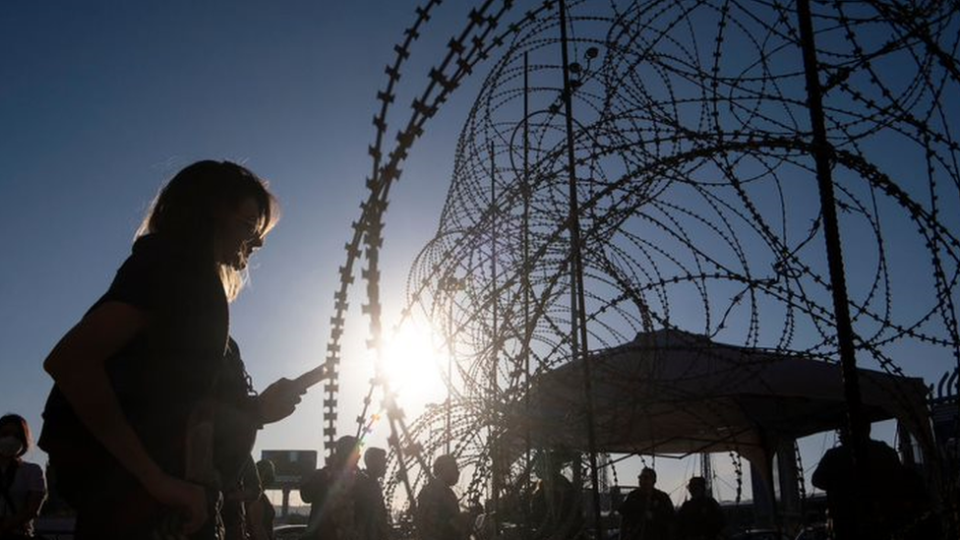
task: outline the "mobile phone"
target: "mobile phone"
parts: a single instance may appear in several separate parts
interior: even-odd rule
[[[329,377],[329,372],[327,369],[326,364],[322,364],[304,373],[293,380],[302,394],[308,389],[323,380]]]

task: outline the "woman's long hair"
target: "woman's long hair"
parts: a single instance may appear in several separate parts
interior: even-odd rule
[[[213,264],[217,265],[227,298],[232,301],[239,293],[245,282],[245,273],[227,264],[215,262],[215,244],[223,212],[238,208],[243,201],[253,198],[259,207],[261,227],[258,232],[262,237],[274,226],[279,217],[279,205],[264,181],[247,168],[233,162],[206,160],[194,163],[181,170],[167,183],[153,202],[137,232],[137,238],[147,234],[160,234],[203,257],[209,256]]]

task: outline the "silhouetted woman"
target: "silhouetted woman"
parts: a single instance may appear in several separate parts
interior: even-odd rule
[[[25,461],[21,458],[29,450],[30,440],[30,430],[25,418],[15,414],[7,414],[0,418],[0,540],[12,540],[33,537],[33,521],[38,514],[46,493],[43,471],[39,465]]]
[[[246,168],[231,162],[200,161],[181,170],[162,190],[144,221],[130,255],[118,271],[109,289],[59,342],[43,364],[56,383],[44,411],[45,424],[38,445],[48,453],[57,473],[57,488],[77,511],[76,539],[153,538],[187,533],[192,538],[219,538],[216,500],[221,486],[231,486],[260,426],[291,415],[302,391],[291,381],[281,378],[258,396],[253,392],[237,348],[228,335],[228,305],[240,291],[247,262],[276,221],[276,201],[259,178]],[[239,463],[231,463],[231,456],[241,456]]]

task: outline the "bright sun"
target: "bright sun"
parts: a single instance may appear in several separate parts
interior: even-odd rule
[[[433,333],[431,329],[411,323],[402,325],[399,331],[385,338],[383,350],[383,367],[392,391],[398,395],[401,403],[422,405],[443,402],[447,396],[447,388],[444,382],[446,372],[448,368],[448,357],[441,338]]]

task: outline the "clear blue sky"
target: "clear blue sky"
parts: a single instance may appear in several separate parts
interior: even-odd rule
[[[384,85],[383,67],[393,60],[393,46],[415,18],[414,1],[288,2],[232,1],[228,2],[3,2],[0,6],[0,196],[7,206],[0,219],[7,240],[0,278],[0,411],[19,411],[39,432],[41,407],[52,383],[40,366],[51,347],[105,289],[128,252],[138,222],[160,186],[181,167],[204,158],[240,160],[270,181],[283,206],[283,219],[253,263],[252,284],[232,307],[232,328],[258,388],[281,376],[294,376],[324,357],[332,298],[350,224],[358,215],[370,162],[366,149],[374,135],[375,93]],[[436,119],[417,156],[408,163],[390,211],[383,278],[388,301],[398,310],[410,261],[435,228],[453,161],[453,143],[466,109],[455,102]],[[258,448],[319,448],[321,391],[317,387],[289,421],[261,432]],[[439,59],[429,48],[444,43],[467,16],[465,4],[439,8],[433,34],[417,45],[411,79]],[[349,431],[372,367],[357,361],[361,345],[347,345],[341,428]],[[354,321],[355,342],[362,342],[365,322]],[[354,291],[353,309],[360,305],[359,291]],[[413,98],[402,98],[402,112]]]
[[[337,275],[351,221],[357,218],[370,165],[367,149],[374,133],[375,94],[384,84],[384,70],[420,2],[410,0],[330,2],[295,0],[274,3],[245,0],[140,2],[8,0],[0,3],[0,176],[0,226],[6,241],[0,272],[0,412],[21,412],[38,432],[42,407],[51,383],[40,367],[48,350],[106,288],[128,251],[135,230],[157,189],[182,166],[206,158],[240,160],[270,181],[283,206],[283,219],[253,263],[252,284],[232,307],[232,329],[258,388],[281,376],[293,376],[323,359]],[[383,283],[388,310],[399,310],[409,263],[435,229],[452,168],[456,138],[469,106],[476,77],[434,118],[405,167],[388,213]],[[413,50],[413,62],[402,79],[407,92],[419,91],[446,41],[463,26],[469,6],[464,2],[446,2]],[[262,431],[257,448],[320,448],[322,392],[314,390],[290,420]],[[361,361],[366,321],[353,320],[346,351],[340,429],[350,431],[372,367]],[[934,381],[950,362],[912,363],[906,371]],[[400,93],[397,110],[405,113],[413,95]],[[362,300],[359,288],[350,299],[355,313]],[[28,457],[43,462],[40,452]]]

